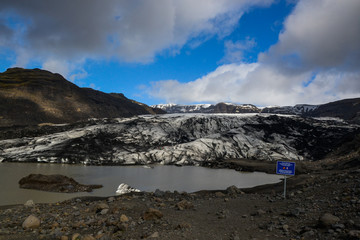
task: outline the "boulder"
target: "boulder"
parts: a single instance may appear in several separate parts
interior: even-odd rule
[[[33,215],[31,215],[27,217],[23,223],[22,226],[25,229],[32,229],[39,228],[40,226],[40,219]]]

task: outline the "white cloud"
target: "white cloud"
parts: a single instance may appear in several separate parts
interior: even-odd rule
[[[181,83],[175,80],[170,80],[154,82],[149,90],[149,94],[154,97],[165,99],[168,102],[184,103],[199,102],[213,102],[211,103],[222,101],[236,101],[239,99],[237,95],[238,89],[244,86],[248,83],[248,75],[255,70],[259,66],[256,64],[227,64],[219,67],[213,72],[203,77],[191,82],[185,83]]]
[[[141,0],[126,1],[68,0],[59,1],[25,0],[2,0],[0,8],[0,48],[11,49],[17,56],[16,65],[25,67],[32,60],[42,63],[43,67],[62,74],[74,81],[87,75],[82,66],[87,59],[105,59],[114,58],[123,61],[144,63],[153,61],[159,53],[177,54],[186,43],[195,47],[210,37],[216,36],[222,38],[231,32],[245,11],[254,6],[269,6],[274,0],[159,0],[155,1]],[[316,103],[347,97],[353,97],[360,93],[359,75],[360,63],[360,0],[298,0],[293,11],[286,19],[283,30],[279,36],[279,41],[266,52],[259,55],[259,62],[254,64],[241,63],[244,51],[250,49],[256,43],[250,39],[243,41],[227,42],[226,47],[227,51],[223,61],[225,65],[219,67],[211,73],[191,82],[183,83],[173,80],[154,82],[150,90],[152,96],[172,102],[209,102],[228,101],[260,104],[293,104],[301,102]],[[9,16],[13,17],[11,22]]]
[[[283,71],[279,71],[272,66],[257,63],[247,64],[242,64],[233,64],[223,65],[211,73],[191,82],[185,83],[181,83],[175,80],[171,80],[154,82],[148,91],[151,96],[156,98],[163,99],[167,102],[184,104],[189,103],[204,102],[215,103],[225,101],[244,104],[249,103],[260,106],[275,105],[293,105],[301,103],[315,104],[319,104],[345,98],[359,97],[360,76],[360,72],[350,73],[340,73],[334,70],[324,71],[314,76],[311,72],[306,72],[295,74],[287,74]],[[353,89],[348,87],[353,85]],[[310,83],[304,84],[309,81]]]
[[[279,42],[269,49],[269,53],[266,53],[261,56],[261,61],[275,62],[292,70],[306,70],[316,68],[341,68],[345,70],[352,69],[358,69],[360,65],[360,1],[356,0],[347,0],[343,1],[333,0],[301,0],[296,6],[293,12],[286,20],[284,26],[284,30],[279,36]]]
[[[149,91],[152,96],[170,102],[186,103],[191,102],[211,102],[230,101],[240,103],[253,103],[261,106],[268,105],[293,105],[299,103],[310,103],[317,104],[347,98],[360,97],[360,0],[354,0],[339,1],[335,0],[299,0],[293,11],[286,19],[283,30],[279,36],[279,41],[266,52],[259,55],[258,63],[252,64],[241,63],[237,64],[229,64],[218,67],[214,72],[188,83],[180,83],[175,80],[163,81],[153,83]],[[237,61],[242,59],[242,49],[247,49],[246,44],[235,42],[228,42],[228,49],[233,49],[235,55],[231,57],[231,51],[225,57]]]
[[[77,80],[82,79],[88,76],[88,73],[82,68],[83,62],[84,61],[74,62],[69,62],[65,60],[57,59],[49,58],[51,59],[48,59],[43,63],[42,68],[52,72],[55,73],[60,73],[64,77],[72,82],[74,82]]]
[[[61,61],[54,59],[50,59],[43,63],[42,68],[55,73],[59,73],[63,74],[64,77],[68,77],[69,76],[70,68],[69,64],[65,61]]]
[[[97,90],[100,90],[100,87],[96,86],[94,83],[90,83],[89,85],[89,89],[90,88]]]
[[[231,32],[244,12],[251,6],[267,6],[274,0],[225,0],[221,1],[215,0],[161,0],[153,1],[143,0],[125,1],[109,0],[105,1],[89,0],[64,0],[60,1],[24,0],[2,0],[0,9],[0,22],[0,46],[10,48],[14,51],[21,48],[22,54],[18,54],[18,63],[24,66],[31,60],[43,62],[59,58],[66,62],[78,61],[85,58],[100,59],[116,58],[121,61],[150,63],[158,53],[169,50],[175,53],[190,41],[206,40],[210,36],[217,35],[221,37]],[[6,26],[13,24],[11,19],[17,19],[17,23],[10,28]]]
[[[256,41],[253,39],[248,37],[243,41],[238,41],[234,42],[230,40],[226,41],[225,42],[225,55],[223,59],[219,62],[225,63],[227,63],[242,62],[244,59],[244,53],[248,51],[249,51],[256,46]]]

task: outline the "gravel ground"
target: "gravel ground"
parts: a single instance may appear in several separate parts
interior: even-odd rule
[[[143,239],[225,239],[355,239],[360,239],[360,170],[354,168],[339,170],[326,170],[300,174],[288,180],[288,194],[285,200],[282,195],[282,183],[249,189],[239,189],[233,187],[220,191],[203,191],[195,193],[164,192],[159,190],[148,193],[133,193],[125,195],[105,198],[78,198],[55,204],[34,204],[30,201],[23,205],[0,207],[0,239]]]

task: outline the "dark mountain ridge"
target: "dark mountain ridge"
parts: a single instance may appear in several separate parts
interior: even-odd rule
[[[165,113],[162,111],[156,110],[144,104],[141,104],[127,98],[122,94],[109,94],[89,88],[81,88],[68,81],[59,74],[55,74],[48,71],[37,69],[11,68],[0,74],[0,126],[29,125],[34,125],[42,123],[64,123],[73,122],[90,118],[105,118],[130,117],[135,115],[148,114]]]
[[[303,115],[306,115],[304,116],[319,117],[335,117],[343,119],[349,121],[353,122],[360,123],[360,98],[355,98],[351,99],[346,99],[328,103],[326,104],[321,105],[317,108]]]

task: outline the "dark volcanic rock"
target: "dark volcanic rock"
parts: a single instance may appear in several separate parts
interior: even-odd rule
[[[81,88],[68,81],[59,74],[54,74],[48,71],[37,69],[32,69],[12,68],[0,74],[0,126],[29,125],[33,125],[41,123],[69,123],[90,118],[106,118],[129,117],[142,114],[147,114],[164,113],[159,110],[155,110],[145,105],[126,98],[123,94],[108,94],[88,88]]]
[[[42,190],[42,191],[61,192],[71,193],[76,192],[90,192],[94,189],[103,187],[100,185],[84,185],[80,184],[73,179],[62,175],[51,175],[35,174],[31,174],[23,178],[19,182],[20,188]]]
[[[246,104],[240,105],[223,103],[219,103],[214,106],[214,113],[259,113],[260,111],[260,109],[255,106],[250,104]]]

